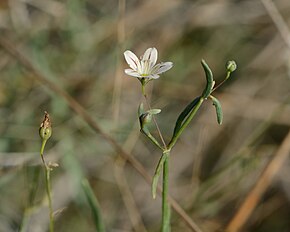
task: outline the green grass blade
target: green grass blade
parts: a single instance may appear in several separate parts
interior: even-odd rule
[[[102,220],[100,207],[96,197],[95,196],[93,191],[87,179],[83,179],[82,182],[82,187],[92,211],[93,217],[95,223],[96,229],[99,232],[105,232],[105,228]]]

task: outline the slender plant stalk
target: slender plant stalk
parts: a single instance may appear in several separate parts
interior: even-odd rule
[[[43,152],[40,154],[43,163],[45,175],[45,182],[47,195],[48,199],[49,211],[49,216],[50,220],[49,229],[50,232],[54,232],[54,221],[52,205],[51,194],[51,190],[50,173],[51,169],[50,168],[46,163],[44,159]]]
[[[170,154],[167,150],[166,153],[167,156],[164,162],[163,167],[163,180],[162,199],[162,232],[169,232],[170,230],[170,205],[168,201],[168,197],[169,179],[169,154]]]
[[[166,149],[166,144],[162,135],[161,131],[155,118],[153,114],[152,117],[152,118],[156,127],[157,131],[162,142],[165,149]],[[146,94],[145,95],[145,90],[143,90],[144,86],[142,86],[142,89],[143,95],[146,101],[147,107],[148,105],[149,110],[151,110],[151,107]]]
[[[44,158],[44,150],[47,140],[51,137],[52,133],[52,130],[50,118],[49,114],[45,111],[44,119],[40,126],[39,130],[39,134],[42,140],[40,152],[41,159],[43,164],[45,175],[45,182],[47,195],[48,199],[49,211],[50,224],[49,225],[49,231],[52,232],[54,231],[54,222],[52,205],[51,194],[51,188],[50,173],[52,169],[51,169],[50,165],[47,165]]]
[[[163,166],[163,175],[162,202],[162,220],[161,231],[164,232],[169,232],[170,230],[170,206],[168,200],[168,196],[169,176],[169,158],[170,150],[167,149],[167,146],[165,142],[154,115],[152,115],[153,120],[157,130],[160,138],[164,147],[160,146],[159,144],[154,141],[156,141],[155,139],[150,133],[146,134],[149,139],[158,147],[163,151],[163,155],[167,155],[166,156]],[[149,110],[151,110],[151,107],[146,94],[145,92],[144,85],[142,85],[142,92]]]
[[[29,213],[30,215],[29,209],[25,209],[25,210],[22,220],[21,224],[18,231],[21,232],[25,232],[26,230],[27,225],[29,220],[29,215],[30,217]]]
[[[212,93],[225,83],[230,76],[231,72],[228,71],[226,75],[226,76],[223,81],[213,88],[211,92]]]

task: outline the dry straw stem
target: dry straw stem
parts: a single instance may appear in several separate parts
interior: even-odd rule
[[[143,165],[136,159],[131,155],[124,150],[122,146],[117,143],[111,136],[103,131],[99,125],[89,113],[70,95],[48,79],[44,74],[33,65],[25,55],[21,52],[5,38],[2,36],[0,39],[0,45],[31,73],[32,73],[34,78],[45,86],[51,90],[57,95],[63,98],[71,108],[76,113],[97,133],[110,143],[116,152],[118,154],[130,164],[146,181],[151,186],[152,178],[147,172]],[[200,232],[202,231],[199,227],[191,218],[173,198],[169,196],[168,199],[172,207],[176,212],[184,221],[192,231]],[[158,191],[159,195],[161,191],[159,186]]]
[[[147,232],[146,228],[143,223],[142,218],[136,204],[131,192],[130,187],[127,182],[124,171],[125,161],[124,159],[118,157],[114,166],[114,172],[115,178],[123,200],[128,212],[129,217],[132,225],[132,230],[138,232]]]
[[[271,0],[261,0],[261,1],[263,4],[269,15],[273,21],[278,30],[281,35],[282,38],[290,50],[290,32],[286,22],[285,22],[283,18],[274,4]]]
[[[142,218],[139,211],[126,178],[124,169],[126,164],[126,159],[125,161],[122,157],[118,156],[115,161],[114,168],[114,173],[117,185],[122,196],[123,201],[128,213],[132,226],[131,230],[138,232],[147,232],[146,228],[142,220]],[[124,143],[123,148],[130,154],[139,137],[139,130],[132,130]],[[135,123],[134,128],[139,128],[139,123]]]
[[[120,55],[124,49],[123,50],[123,46],[125,39],[125,22],[124,17],[125,19],[126,0],[119,0],[118,5],[118,14],[117,33],[117,39],[118,43],[117,50],[117,55],[118,55],[115,73],[114,87],[113,94],[113,99],[112,103],[113,109],[113,117],[114,121],[113,122],[114,128],[117,126],[119,118],[120,110],[120,101],[122,89],[122,78],[123,70],[121,66],[121,55]]]
[[[236,214],[230,222],[226,229],[227,232],[238,232],[245,223],[250,216],[253,211],[256,207],[260,199],[264,193],[270,185],[276,175],[287,158],[290,152],[290,130],[273,158],[269,163],[260,177],[253,188],[248,195]]]

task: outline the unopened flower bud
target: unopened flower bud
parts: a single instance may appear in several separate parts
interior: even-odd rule
[[[226,64],[226,68],[228,72],[233,72],[237,69],[237,65],[235,61],[231,60],[233,61],[228,61]]]
[[[147,112],[143,114],[139,117],[139,119],[141,128],[143,129],[145,125],[151,122],[152,120],[152,114],[151,114]]]
[[[152,121],[152,115],[160,113],[162,111],[159,109],[151,109],[144,113],[139,116],[139,120],[141,128],[143,129],[145,125],[146,125]],[[140,110],[140,107],[139,108]]]

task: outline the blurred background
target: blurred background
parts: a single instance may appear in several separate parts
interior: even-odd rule
[[[138,160],[152,177],[161,153],[140,134],[136,110],[142,100],[140,81],[123,73],[127,67],[122,53],[128,49],[141,56],[148,47],[157,47],[159,54],[158,61],[170,61],[174,63],[174,67],[146,86],[152,107],[163,109],[156,119],[167,142],[170,138],[178,115],[189,102],[201,93],[205,85],[205,79],[200,60],[204,58],[213,71],[216,82],[221,82],[225,76],[225,62],[234,59],[239,67],[228,82],[216,91],[215,95],[222,103],[224,115],[223,125],[217,125],[214,107],[210,101],[205,103],[173,149],[170,164],[170,195],[176,200],[199,229],[193,230],[176,211],[172,209],[172,231],[224,231],[229,225],[241,227],[241,231],[270,232],[290,232],[290,194],[289,149],[280,154],[281,144],[289,144],[287,139],[290,123],[290,79],[290,0],[231,0],[208,1],[172,0],[148,1],[126,0],[1,0],[0,5],[0,183],[0,232],[21,231],[39,232],[47,231],[49,222],[45,190],[39,154],[40,142],[38,131],[45,110],[49,112],[53,125],[53,135],[46,145],[45,155],[46,161],[57,162],[60,166],[52,171],[53,204],[56,218],[55,231],[96,231],[90,205],[85,196],[81,183],[84,178],[88,180],[99,203],[106,231],[159,231],[161,219],[161,199],[152,200],[150,186],[136,170],[136,165],[126,162],[111,140],[121,145],[128,154]],[[255,187],[268,163],[274,163],[276,168],[264,182],[264,187],[257,196],[259,204],[253,205],[253,210],[244,214],[248,220],[241,219],[237,214],[244,201],[252,198],[249,194]],[[96,133],[81,112],[73,111],[67,99],[59,89],[66,92],[81,105],[98,124],[103,132]],[[38,171],[42,174],[36,179]]]

